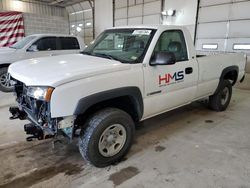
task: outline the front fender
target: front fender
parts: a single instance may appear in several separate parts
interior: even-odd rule
[[[137,87],[122,87],[124,88],[119,88],[101,92],[96,94],[91,95],[83,98],[79,100],[78,104],[75,110],[74,115],[78,115],[83,114],[87,111],[87,109],[94,105],[108,100],[113,99],[120,97],[128,96],[133,102],[134,106],[135,107],[139,117],[140,119],[143,115],[143,111],[144,107],[143,106],[143,102],[142,95],[139,88]]]

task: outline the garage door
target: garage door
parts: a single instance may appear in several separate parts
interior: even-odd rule
[[[198,21],[196,33],[196,49],[200,51],[230,52],[245,52],[250,54],[250,0],[200,0],[198,17]]]
[[[144,25],[153,24],[160,24],[161,22],[162,2],[161,0],[115,0],[114,3],[114,25],[116,26],[135,25],[139,25],[146,24]]]

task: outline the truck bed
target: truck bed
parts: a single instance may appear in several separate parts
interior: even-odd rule
[[[236,66],[239,68],[238,73],[238,77],[237,82],[239,82],[242,78],[245,73],[245,67],[246,57],[244,54],[240,53],[229,53],[227,54],[223,53],[225,54],[207,55],[198,55],[197,58],[198,63],[199,67],[198,91],[196,98],[202,97],[202,93],[203,94],[209,95],[216,91],[215,90],[211,90],[211,88],[217,88],[219,82],[220,76],[222,73],[224,69]]]

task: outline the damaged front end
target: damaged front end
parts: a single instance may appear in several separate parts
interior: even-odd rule
[[[71,139],[73,138],[74,130],[74,123],[75,117],[57,118],[51,118],[50,101],[51,96],[54,89],[50,87],[29,87],[25,86],[22,82],[15,81],[15,86],[16,100],[19,106],[15,107],[10,107],[9,111],[12,115],[11,119],[29,120],[31,123],[24,125],[24,129],[27,135],[31,135],[27,139],[27,141],[31,141],[35,139],[41,140],[56,137],[59,133],[63,133]]]

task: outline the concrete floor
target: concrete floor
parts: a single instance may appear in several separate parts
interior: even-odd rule
[[[24,141],[26,136],[24,135],[23,126],[24,122],[18,120],[14,121],[9,121],[8,107],[14,102],[12,95],[0,93],[0,188],[7,187],[14,188],[35,187],[33,188],[44,187],[74,187],[94,188],[98,187],[107,188],[111,187],[130,188],[170,188],[174,187],[181,188],[213,188],[217,187],[236,188],[246,188],[250,186],[250,91],[244,90],[234,89],[233,98],[228,110],[225,112],[218,113],[207,110],[205,102],[197,102],[187,106],[151,119],[141,123],[137,130],[135,142],[127,157],[119,164],[102,169],[99,169],[86,164],[82,159],[75,144],[67,144],[67,140],[63,140],[63,143],[57,143],[55,148],[53,149],[50,141],[37,141],[28,143]]]

